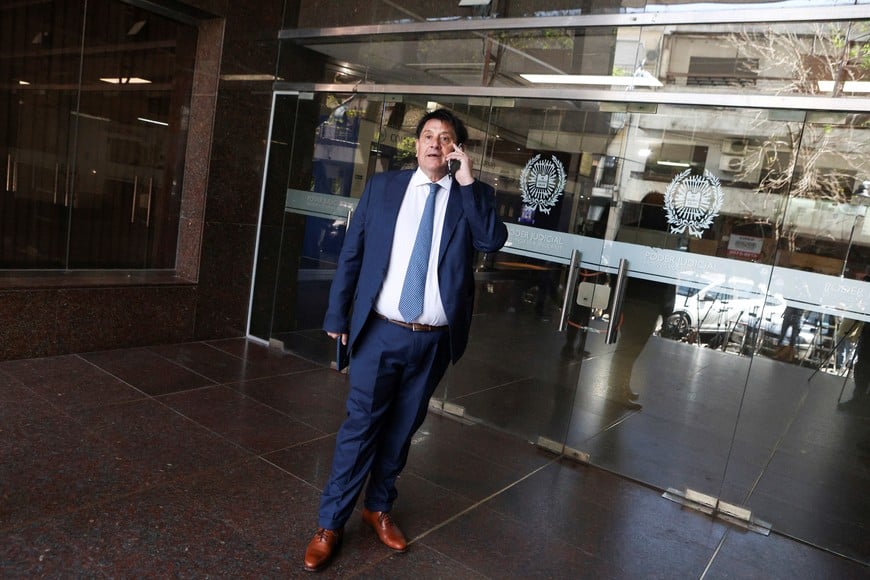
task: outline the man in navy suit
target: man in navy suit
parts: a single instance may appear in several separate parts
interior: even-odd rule
[[[317,531],[308,545],[303,563],[306,570],[319,570],[329,563],[340,543],[344,527],[365,484],[363,520],[374,529],[382,543],[399,552],[407,550],[407,540],[389,514],[397,494],[395,482],[405,464],[412,437],[425,418],[430,398],[449,365],[461,358],[467,344],[473,308],[475,251],[496,252],[505,244],[508,230],[495,213],[493,188],[473,178],[471,161],[460,146],[468,137],[462,121],[445,109],[426,113],[416,127],[417,169],[376,174],[368,183],[350,222],[333,281],[323,328],[329,336],[348,345],[350,357],[347,417],[338,433],[330,478],[322,494]],[[421,314],[408,321],[399,304],[418,228],[430,192],[435,196],[434,215]],[[450,161],[460,163],[454,172],[447,172]]]

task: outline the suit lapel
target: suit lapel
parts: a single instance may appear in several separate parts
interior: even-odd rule
[[[391,224],[393,227],[384,227],[376,234],[382,239],[381,246],[387,258],[391,252],[399,211],[409,183],[414,171],[404,171],[397,174],[391,179],[387,180],[384,184],[384,190],[380,192],[382,201],[378,209],[382,214],[384,224]]]
[[[383,212],[394,223],[397,219],[399,210],[403,201],[408,185],[413,174],[413,171],[405,171],[398,174],[392,179],[385,184]]]
[[[451,186],[443,224],[439,252],[439,266],[444,259],[449,242],[453,235],[463,213],[459,187],[455,179]]]

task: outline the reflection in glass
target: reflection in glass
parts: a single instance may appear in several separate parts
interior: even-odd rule
[[[424,30],[386,35],[360,34],[351,28],[343,38],[341,27],[327,34],[301,31],[293,41],[336,65],[335,71],[297,81],[352,83],[358,81],[420,85],[500,87],[519,89],[636,91],[666,93],[787,95],[844,98],[867,96],[870,87],[864,79],[868,47],[866,23],[849,21],[722,24],[712,23],[676,24],[669,26],[587,26],[565,27],[562,20],[557,26],[498,30],[428,32]]]
[[[724,10],[744,10],[750,8],[773,10],[796,6],[811,7],[815,9],[846,4],[843,0],[808,0],[802,4],[796,4],[791,0],[705,0],[701,2],[693,0],[600,0],[579,2],[575,0],[458,0],[446,3],[434,3],[423,0],[404,1],[400,4],[390,0],[346,0],[340,4],[324,4],[315,0],[304,0],[300,5],[298,14],[287,14],[287,27],[312,28],[322,28],[334,26],[359,26],[375,24],[387,24],[506,18],[529,18],[546,19],[608,14],[641,14],[645,13],[674,14],[698,11],[699,5],[706,9],[712,6]]]

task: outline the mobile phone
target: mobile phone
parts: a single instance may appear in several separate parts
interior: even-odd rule
[[[461,164],[462,163],[458,160],[453,159],[448,161],[448,174],[453,178],[455,174],[458,170]],[[463,144],[459,143],[461,144],[457,144],[457,148],[462,148]]]
[[[348,366],[349,362],[348,350],[347,345],[343,344],[341,334],[336,339],[336,345],[335,362],[337,371],[341,372]]]

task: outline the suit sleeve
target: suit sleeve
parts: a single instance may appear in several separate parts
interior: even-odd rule
[[[365,249],[365,235],[367,211],[371,194],[371,179],[361,197],[358,205],[351,218],[339,256],[335,276],[331,285],[328,306],[324,319],[323,328],[326,332],[343,333],[349,333],[351,309],[359,277]]]
[[[472,184],[465,186],[460,186],[461,196],[464,213],[471,232],[474,246],[478,251],[487,252],[494,252],[500,250],[507,241],[508,233],[507,228],[496,213],[494,199],[494,191],[492,187],[476,179]]]

